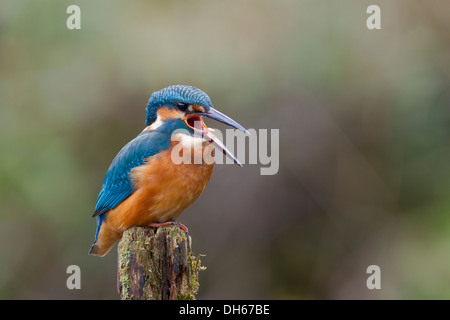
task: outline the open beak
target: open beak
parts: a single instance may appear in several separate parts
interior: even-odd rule
[[[198,113],[192,114],[187,116],[184,121],[191,128],[198,134],[200,134],[206,140],[210,142],[219,150],[224,154],[230,158],[238,165],[242,167],[242,165],[237,159],[213,133],[213,130],[207,127],[202,120],[203,115],[204,116],[218,121],[240,130],[249,135],[250,133],[242,126],[235,121],[215,109],[211,107],[208,112]]]
[[[238,129],[242,131],[248,135],[250,135],[250,134],[245,128],[235,121],[222,113],[211,107],[210,107],[209,111],[199,114],[201,116],[205,116],[212,119],[216,120],[232,127]]]

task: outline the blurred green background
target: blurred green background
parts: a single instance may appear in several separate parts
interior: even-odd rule
[[[203,196],[179,218],[189,229],[195,253],[207,255],[202,260],[207,269],[201,273],[199,299],[450,299],[450,3],[446,1],[362,1],[264,0],[234,1],[95,1],[3,0],[0,4],[0,299],[116,299],[116,248],[105,259],[87,255],[97,226],[91,215],[106,171],[115,154],[144,128],[146,102],[152,92],[172,84],[191,84],[207,92],[216,107],[248,128],[280,129],[280,171],[274,176],[260,176],[260,165],[218,165]],[[67,8],[72,3],[81,7],[82,30],[66,29]],[[75,264],[81,267],[81,290],[66,289],[66,267]],[[366,29],[367,7],[373,3],[381,7],[381,30]],[[368,290],[366,268],[374,264],[381,267],[381,290]]]

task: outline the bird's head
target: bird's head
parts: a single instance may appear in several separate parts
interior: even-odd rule
[[[201,117],[207,117],[218,121],[249,134],[245,128],[232,119],[213,108],[211,101],[208,95],[201,90],[192,86],[182,85],[174,85],[153,93],[150,98],[146,109],[147,113],[146,121],[146,125],[150,130],[154,130],[169,120],[174,119],[182,120],[183,128],[192,134],[200,134],[206,140],[212,143],[225,154],[231,158],[239,165],[241,165],[234,155],[223,145],[221,141],[214,136],[213,131],[206,126]]]

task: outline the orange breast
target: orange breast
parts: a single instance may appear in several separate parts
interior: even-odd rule
[[[133,226],[142,226],[157,222],[175,221],[180,214],[199,197],[205,188],[213,172],[214,163],[209,165],[205,163],[199,164],[174,164],[171,158],[171,151],[178,142],[173,142],[172,147],[168,150],[149,158],[145,164],[133,169],[131,176],[134,182],[135,192],[118,206],[114,209],[108,212],[104,223],[108,225],[108,227],[121,233],[126,229]]]

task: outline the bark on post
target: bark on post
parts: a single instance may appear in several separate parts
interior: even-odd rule
[[[178,300],[185,299],[190,300],[194,299],[199,287],[198,272],[203,269],[200,259],[191,252],[191,238],[185,236],[184,232],[176,224],[157,228],[141,227],[133,227],[124,232],[118,246],[118,289],[121,299],[144,300]]]

